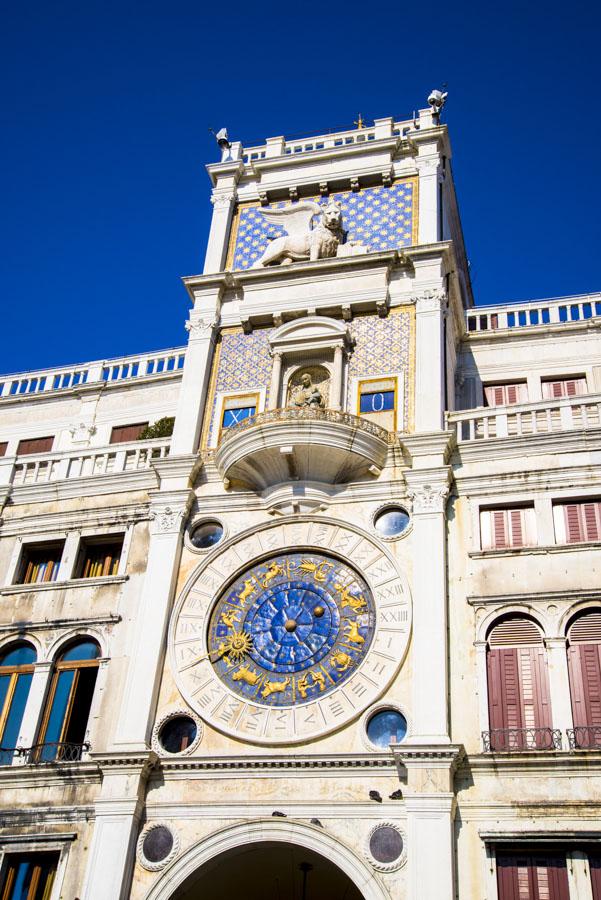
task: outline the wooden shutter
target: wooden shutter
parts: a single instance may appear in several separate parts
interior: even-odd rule
[[[565,530],[565,543],[573,543],[599,540],[601,536],[601,501],[582,501],[572,503],[558,504],[563,510]]]
[[[499,900],[569,900],[569,888],[565,856],[545,854],[528,855],[503,853],[497,855],[497,879]]]
[[[564,397],[569,397],[578,396],[586,393],[586,379],[582,377],[565,379],[542,381],[542,393],[543,399],[558,399]]]
[[[552,724],[549,683],[545,651],[539,629],[530,619],[514,616],[500,621],[490,632],[487,658],[490,729],[551,728]]]
[[[526,383],[517,382],[498,385],[491,385],[483,387],[487,406],[491,407],[510,405],[520,403],[527,402],[528,398],[527,387]]]
[[[137,440],[141,432],[149,423],[147,422],[133,424],[113,427],[111,432],[110,443],[113,444],[115,443],[130,442]]]
[[[483,550],[513,548],[532,546],[536,544],[536,521],[534,507],[523,507],[525,508],[509,509],[482,510],[480,515],[481,523],[481,546]]]
[[[46,437],[43,437],[31,439],[24,439],[18,442],[17,455],[24,455],[42,453],[51,451],[53,446],[54,436],[50,436]]]
[[[567,649],[571,700],[575,727],[601,726],[601,612],[593,611],[580,616],[571,626],[568,633],[569,645]]]
[[[0,442],[0,457],[4,457],[6,454],[7,449],[8,445],[8,442],[4,441],[6,442]]]

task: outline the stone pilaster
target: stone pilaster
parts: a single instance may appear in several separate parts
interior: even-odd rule
[[[445,402],[444,379],[444,319],[447,308],[447,294],[441,290],[427,290],[416,297],[416,358],[417,362],[415,377],[415,432],[434,432],[444,427],[444,410]]]
[[[408,842],[408,900],[455,900],[454,872],[455,868],[453,826],[456,804],[454,790],[454,773],[463,753],[461,746],[451,745],[443,747],[425,744],[391,745],[397,764],[404,766],[407,772],[407,787],[403,792],[407,814]]]
[[[414,552],[412,658],[413,679],[412,725],[411,738],[418,742],[449,742],[448,727],[447,601],[446,580],[446,503],[449,490],[450,472],[447,466],[438,468],[413,470],[406,473],[408,492],[413,501],[413,542]]]
[[[156,761],[156,755],[150,751],[144,754],[121,754],[94,758],[102,765],[103,776],[101,794],[95,805],[95,824],[89,855],[82,896],[83,900],[124,900],[128,897],[134,865],[135,847],[143,811],[147,779]]]
[[[211,199],[213,206],[213,213],[204,265],[204,274],[216,273],[224,270],[227,256],[229,237],[236,200],[235,190],[228,189],[214,193]]]

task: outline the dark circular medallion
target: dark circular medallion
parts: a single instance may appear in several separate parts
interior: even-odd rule
[[[163,861],[170,854],[174,844],[173,834],[166,826],[158,825],[149,830],[143,841],[142,850],[144,857],[151,863],[157,863]]]
[[[384,864],[389,864],[394,862],[401,857],[403,850],[403,838],[399,831],[394,827],[387,825],[383,825],[378,827],[371,833],[369,841],[369,849],[372,856],[377,862]]]

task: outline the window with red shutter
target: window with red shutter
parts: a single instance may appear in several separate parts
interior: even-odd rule
[[[480,516],[481,534],[481,549],[485,550],[527,547],[536,545],[537,541],[536,530],[536,520],[534,506],[527,507],[481,510]]]
[[[588,853],[588,858],[591,881],[593,900],[601,900],[601,853],[592,851]]]
[[[115,443],[130,442],[137,440],[143,429],[148,426],[148,422],[143,422],[134,424],[113,427],[111,432],[110,443],[113,444]]]
[[[46,437],[42,437],[30,439],[24,439],[18,442],[17,455],[24,455],[48,452],[52,450],[54,440],[54,436],[48,436]]]
[[[522,616],[508,616],[499,621],[491,630],[488,637],[487,665],[490,737],[492,750],[510,750],[546,748],[549,743],[551,734],[532,731],[525,733],[527,729],[552,729],[550,696],[547,667],[546,654],[540,630],[532,620]]]
[[[590,610],[575,619],[568,629],[568,644],[567,648],[570,691],[576,746],[580,748],[598,747],[601,741],[601,734],[595,730],[601,728],[601,610]]]
[[[8,442],[0,442],[0,457],[2,457],[6,455],[7,448],[8,446]]]
[[[569,886],[565,853],[523,853],[513,852],[499,852],[496,859],[498,894],[499,900],[569,900]]]
[[[587,392],[586,378],[580,376],[568,378],[543,380],[541,383],[543,399],[557,399],[565,397],[570,397],[582,395]]]
[[[528,394],[526,382],[513,382],[511,383],[492,385],[485,385],[484,389],[485,405],[491,407],[498,406],[502,406],[528,402]]]
[[[587,541],[596,541],[601,539],[601,501],[593,500],[589,501],[579,501],[555,504],[554,512],[556,531],[556,538],[559,543],[577,543]]]

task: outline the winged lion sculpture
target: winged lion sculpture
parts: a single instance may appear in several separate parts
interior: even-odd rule
[[[287,231],[287,235],[272,240],[260,258],[255,262],[253,267],[260,268],[275,264],[288,264],[297,261],[336,257],[344,238],[341,205],[331,199],[325,207],[313,201],[303,201],[288,207],[260,211],[265,220],[271,224],[281,226]],[[311,227],[313,218],[320,214],[320,221],[315,227]]]

